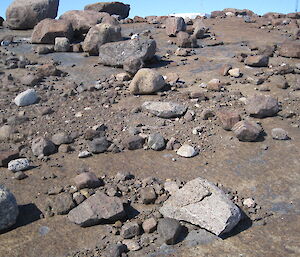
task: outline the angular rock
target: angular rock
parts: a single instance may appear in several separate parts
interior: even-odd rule
[[[284,129],[280,128],[273,128],[271,131],[272,138],[276,140],[286,140],[290,139],[287,132]]]
[[[47,156],[55,153],[56,152],[56,148],[52,141],[51,141],[48,139],[43,137],[39,137],[33,140],[31,148],[34,155],[38,157],[41,156]]]
[[[124,218],[126,214],[125,213],[123,205],[122,200],[116,197],[110,197],[101,192],[97,192],[75,208],[70,211],[68,215],[69,220],[74,223],[83,227],[93,226],[102,222],[107,222],[107,221],[111,222],[119,220]]]
[[[240,69],[238,68],[233,68],[235,69],[230,69],[228,72],[229,75],[233,77],[238,78],[241,76]]]
[[[9,28],[14,29],[32,29],[37,23],[46,18],[52,18],[52,19],[56,18],[59,4],[59,0],[16,0],[6,9],[6,22]]]
[[[299,41],[289,41],[281,44],[279,48],[279,55],[284,57],[299,58],[300,58],[300,45]]]
[[[19,158],[19,152],[15,151],[0,151],[0,167],[7,167],[9,162],[11,161]]]
[[[84,9],[85,10],[91,10],[99,12],[105,12],[111,15],[118,15],[122,19],[128,18],[130,10],[130,5],[119,2],[100,2],[98,3],[90,4],[85,6]]]
[[[196,156],[198,153],[195,148],[189,145],[185,144],[181,146],[177,151],[177,155],[182,156],[180,157],[190,158]]]
[[[63,20],[48,19],[44,19],[35,26],[33,32],[32,31],[31,41],[32,43],[49,44],[54,44],[55,42],[55,38],[58,37],[63,37],[67,38],[71,41],[73,37],[73,29],[71,23],[67,21]]]
[[[144,63],[141,58],[136,58],[132,57],[134,58],[128,58],[128,59],[124,61],[123,65],[123,69],[129,73],[133,75],[137,73],[140,69],[144,67]]]
[[[254,95],[254,96],[247,99],[246,110],[249,114],[255,117],[260,118],[270,117],[276,115],[279,111],[279,105],[277,99],[274,98],[268,95]]]
[[[223,85],[223,83],[218,79],[214,79],[210,80],[207,84],[207,89],[210,91],[215,91],[217,92],[221,90]]]
[[[143,222],[142,227],[145,233],[151,233],[155,231],[157,227],[157,222],[155,218],[151,218],[147,219]]]
[[[240,114],[238,112],[232,111],[218,111],[217,113],[217,117],[218,117],[221,123],[223,129],[226,130],[231,130],[234,125],[241,120]]]
[[[223,191],[213,184],[202,178],[197,178],[191,181],[190,181],[180,189],[167,200],[160,209],[161,214],[165,217],[181,220],[197,225],[217,235],[223,234],[231,231],[238,223],[240,221],[241,215],[239,208],[229,200]]]
[[[145,102],[144,104],[143,102],[142,108],[152,114],[161,118],[174,118],[183,116],[187,110],[187,106],[186,108],[184,105],[172,102]]]
[[[91,55],[99,55],[99,47],[104,44],[110,42],[114,42],[122,40],[121,29],[121,27],[107,24],[97,24],[91,28],[86,36],[82,46],[84,52],[88,52]]]
[[[73,139],[70,135],[64,132],[59,132],[61,133],[54,134],[51,139],[54,144],[58,146],[62,145],[63,144],[68,144],[72,143]]]
[[[123,140],[123,145],[126,149],[131,150],[133,150],[142,149],[145,142],[145,139],[143,137],[139,136],[130,136]]]
[[[249,56],[245,59],[244,63],[249,66],[254,67],[268,67],[269,61],[269,57],[267,56],[258,55],[254,56]]]
[[[100,181],[97,177],[93,172],[83,172],[75,177],[74,180],[75,183],[77,188],[79,189],[88,188],[96,188],[102,185],[103,185],[103,181]]]
[[[102,137],[94,139],[88,143],[89,150],[93,153],[97,153],[96,154],[100,153],[104,153],[108,149],[111,144],[110,140],[109,142],[105,137]]]
[[[198,39],[200,39],[204,38],[205,34],[208,29],[207,28],[203,22],[202,20],[196,20],[193,25],[194,30],[193,35]]]
[[[186,29],[186,25],[184,19],[181,17],[168,17],[170,18],[166,19],[165,24],[166,28],[166,32],[168,36],[176,36],[176,34],[180,31],[185,31]]]
[[[21,107],[31,105],[37,102],[38,98],[35,90],[33,89],[29,89],[19,94],[14,100],[14,102],[16,105]]]
[[[155,40],[138,38],[138,39],[129,40],[117,42],[108,43],[99,47],[99,57],[100,63],[108,66],[121,67],[123,66],[125,62],[129,59],[140,59],[144,62],[148,61],[152,59],[156,52],[156,44]]]
[[[181,31],[177,34],[176,46],[183,48],[194,48],[198,46],[196,38],[194,36],[190,36],[187,32]]]
[[[237,123],[233,126],[232,130],[237,138],[241,141],[244,142],[252,142],[257,140],[260,135],[262,131],[262,130],[261,126],[256,123],[256,122],[244,120]]]
[[[164,137],[160,134],[158,133],[154,133],[156,134],[151,134],[148,139],[148,145],[150,149],[157,151],[163,150],[165,147],[166,146]]]
[[[157,198],[157,197],[156,193],[153,187],[146,187],[142,189],[141,188],[140,194],[141,200],[143,204],[150,204],[154,203]]]
[[[12,138],[14,131],[14,130],[11,126],[7,125],[2,125],[4,126],[0,127],[0,141],[6,141]]]
[[[52,199],[52,200],[50,204],[54,213],[58,215],[64,215],[68,214],[70,210],[72,210],[75,206],[75,204],[73,200],[71,195],[67,193],[63,193],[56,196]]]
[[[68,38],[64,37],[56,37],[55,40],[54,51],[59,52],[68,52],[70,49],[70,42]]]
[[[170,218],[162,218],[164,219],[160,219],[158,223],[157,229],[160,236],[166,244],[171,245],[173,245],[177,243],[180,233],[181,235],[182,227],[178,220]]]
[[[139,223],[134,221],[133,222],[129,222],[123,225],[121,231],[120,235],[125,239],[129,239],[134,237],[140,234],[141,232],[141,228]]]
[[[156,92],[160,90],[164,87],[165,83],[165,81],[162,75],[151,69],[147,69],[145,68],[139,70],[134,77],[129,86],[129,91],[133,94],[151,94]]]
[[[0,185],[0,231],[7,229],[15,224],[18,216],[19,215],[19,211],[18,206],[16,200],[14,196],[4,185]]]
[[[8,163],[8,169],[13,172],[23,171],[28,169],[30,167],[30,163],[28,159],[22,158],[21,159],[17,159],[13,160]]]

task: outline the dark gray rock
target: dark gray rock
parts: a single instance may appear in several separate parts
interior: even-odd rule
[[[171,245],[176,244],[179,236],[182,230],[182,228],[181,224],[177,220],[170,218],[164,218],[160,220],[159,220],[157,228],[158,232],[160,236],[166,244]]]
[[[43,137],[39,137],[33,140],[31,148],[34,155],[38,157],[39,156],[47,156],[55,153],[56,152],[56,148],[52,141],[51,141],[48,139]]]
[[[71,195],[67,193],[63,193],[53,197],[53,198],[50,204],[51,207],[53,212],[58,215],[64,215],[68,214],[70,210],[72,210],[75,206],[75,204],[73,200]]]
[[[153,149],[151,150],[159,151],[165,149],[166,144],[165,141],[164,137],[160,134],[158,133],[154,133],[156,134],[151,134],[148,138],[148,144],[149,148]]]
[[[141,227],[139,223],[135,221],[131,222],[129,222],[123,225],[121,231],[121,236],[125,239],[129,239],[134,237],[140,234],[141,232]]]
[[[111,144],[112,143],[105,138],[106,137],[103,137],[94,139],[93,140],[88,142],[89,151],[91,151],[93,153],[104,153],[108,149]]]
[[[145,144],[145,139],[143,137],[139,136],[132,136],[125,138],[122,143],[125,148],[129,150],[135,150],[143,148],[144,142]]]
[[[128,18],[130,10],[130,5],[119,2],[100,2],[98,3],[90,4],[85,6],[84,9],[87,10],[91,10],[99,12],[105,12],[111,15],[117,15],[122,19]]]

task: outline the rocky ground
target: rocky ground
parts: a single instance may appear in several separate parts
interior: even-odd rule
[[[0,256],[299,256],[300,216],[299,179],[300,73],[299,14],[268,14],[261,17],[250,12],[229,9],[222,12],[213,12],[211,18],[188,20],[160,17],[126,19],[119,22],[112,16],[94,15],[103,22],[86,31],[61,23],[59,41],[49,33],[41,36],[43,29],[53,26],[51,20],[31,30],[11,30],[6,26],[0,27],[0,86],[0,182],[14,194],[19,208],[11,210],[10,221],[0,223]],[[2,188],[0,197],[10,199],[2,204],[17,205],[11,195]],[[102,46],[95,46],[92,30],[101,37],[96,39]],[[93,215],[87,212],[89,205],[94,211]],[[120,57],[123,50],[125,57]]]

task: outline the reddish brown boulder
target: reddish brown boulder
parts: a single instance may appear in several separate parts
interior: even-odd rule
[[[234,125],[241,120],[241,118],[238,112],[232,111],[226,111],[222,110],[224,111],[219,111],[217,112],[217,116],[219,119],[221,123],[223,129],[226,130],[231,130]]]
[[[184,19],[181,17],[171,17],[167,19],[165,23],[166,27],[166,32],[168,36],[176,36],[176,34],[180,31],[185,31],[186,29],[186,25]]]

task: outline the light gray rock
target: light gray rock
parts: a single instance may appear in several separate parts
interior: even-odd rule
[[[196,149],[192,146],[185,144],[181,146],[177,151],[177,155],[182,156],[180,157],[190,158],[196,156],[198,153]]]
[[[272,138],[276,140],[288,140],[289,138],[288,134],[284,129],[280,128],[273,128],[271,131]]]
[[[1,185],[0,186],[0,231],[8,228],[14,225],[16,222],[19,212],[18,206],[16,200],[14,196],[5,186]]]
[[[56,152],[56,148],[52,141],[51,141],[48,139],[43,137],[39,137],[35,139],[34,139],[32,143],[32,147],[31,148],[34,155],[38,157],[41,156],[47,156],[55,153]]]
[[[185,114],[185,113],[187,109],[184,105],[172,102],[145,102],[142,106],[142,108],[152,114],[161,118],[173,118],[180,117]]]
[[[254,96],[247,99],[246,110],[249,114],[255,117],[259,118],[263,118],[272,116],[276,115],[279,111],[279,105],[277,99],[274,98],[268,95],[254,95]]]
[[[14,103],[18,106],[23,107],[21,106],[26,106],[31,105],[37,102],[38,98],[35,90],[33,89],[29,89],[21,93],[14,99]]]
[[[54,51],[57,52],[68,52],[70,49],[70,43],[68,38],[64,37],[56,37],[55,40]]]
[[[46,18],[52,18],[54,19],[57,15],[58,8],[59,4],[59,0],[16,0],[6,9],[6,22],[9,28],[14,29],[32,29],[37,23]]]
[[[158,133],[154,133],[156,134],[151,134],[148,138],[148,144],[149,148],[153,149],[151,150],[159,151],[164,149],[166,145],[164,137],[160,134]]]
[[[261,133],[263,131],[261,126],[255,122],[254,121],[250,121],[244,120],[237,123],[233,126],[232,130],[237,138],[241,141],[246,142],[252,142],[257,140]]]
[[[176,34],[180,31],[185,31],[186,29],[186,25],[184,19],[181,17],[168,17],[170,18],[166,19],[165,26],[166,24],[166,32],[168,36],[176,36]]]
[[[4,126],[0,127],[0,141],[5,141],[11,138],[14,132],[14,129],[9,125],[2,125]]]
[[[133,94],[139,95],[140,94],[152,94],[157,92],[163,88],[165,84],[165,81],[162,75],[151,69],[145,68],[143,68],[138,71],[131,82],[129,86],[129,91]]]
[[[173,218],[178,220],[182,220],[199,226],[217,235],[219,235],[231,231],[238,223],[240,221],[241,215],[239,208],[230,201],[222,190],[221,190],[213,184],[202,178],[197,178],[189,182],[180,189],[167,200],[160,209],[160,213],[165,217]]]
[[[13,172],[23,171],[28,169],[30,166],[30,161],[28,159],[24,158],[20,158],[20,159],[13,160],[8,163],[8,169]]]
[[[51,139],[52,139],[52,141],[55,145],[59,146],[63,144],[68,144],[72,143],[73,140],[71,136],[68,134],[64,132],[59,132],[61,133],[54,134]]]
[[[123,225],[121,231],[121,236],[125,239],[129,239],[134,237],[135,236],[139,235],[141,232],[141,227],[139,223],[135,221],[131,221],[133,222],[129,222]]]

